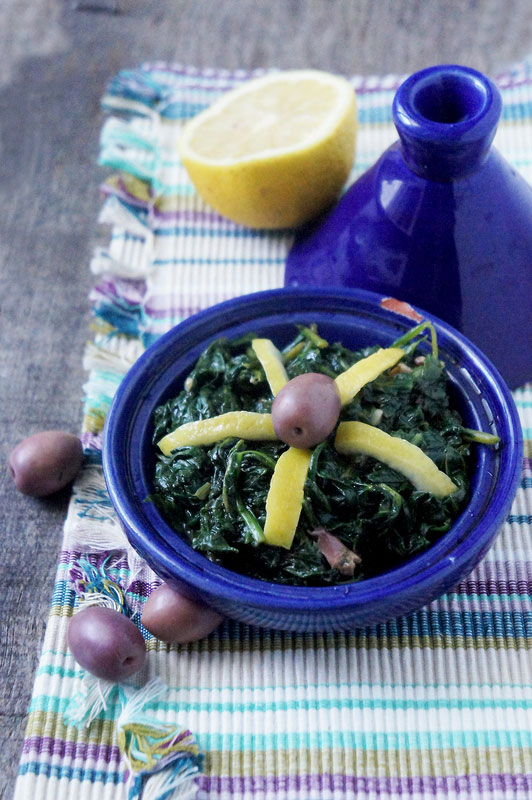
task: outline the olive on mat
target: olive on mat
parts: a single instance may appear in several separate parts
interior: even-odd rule
[[[21,493],[38,497],[49,495],[62,489],[75,478],[81,467],[83,459],[83,449],[80,439],[73,434],[58,430],[46,430],[28,437],[19,443],[11,452],[9,459],[10,472],[16,487]]]
[[[169,643],[185,643],[198,640],[210,634],[223,620],[222,616],[205,605],[196,603],[173,589],[168,584],[164,583],[152,591],[145,604],[142,614],[141,621],[145,628],[162,641]]]
[[[68,624],[67,639],[71,651],[78,664],[97,677],[112,681],[119,681],[129,677],[143,667],[146,655],[146,646],[142,635],[134,622],[122,613],[103,606],[90,606],[79,611],[72,616]]]

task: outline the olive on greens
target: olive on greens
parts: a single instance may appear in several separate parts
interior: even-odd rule
[[[340,395],[334,380],[325,374],[312,372],[307,372],[290,379],[277,394],[272,405],[272,419],[274,430],[277,436],[288,445],[299,448],[309,448],[324,440],[333,430],[338,420],[341,407]]]

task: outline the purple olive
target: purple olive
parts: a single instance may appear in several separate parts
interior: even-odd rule
[[[81,467],[83,459],[83,449],[79,438],[71,433],[55,430],[50,430],[35,434],[23,440],[11,452],[9,462],[10,471],[17,489],[24,494],[40,497],[59,491],[75,478]]]
[[[272,418],[274,430],[277,436],[288,445],[298,448],[312,447],[325,439],[333,430],[337,422],[341,407],[340,395],[334,380],[326,375],[318,373],[304,373],[287,382],[276,396],[272,405]]]
[[[164,642],[173,643],[185,643],[195,641],[203,638],[212,632],[223,620],[222,616],[207,606],[193,601],[171,588],[168,584],[164,583],[151,593],[145,604],[141,619],[143,625],[155,636]]]
[[[78,612],[69,621],[67,636],[68,644],[75,659],[82,667],[97,677],[112,681],[120,681],[129,677],[142,668],[146,655],[146,647],[143,637],[136,625],[122,613],[103,606],[91,606]]]

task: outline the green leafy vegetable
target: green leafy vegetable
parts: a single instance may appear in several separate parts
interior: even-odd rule
[[[458,490],[442,500],[416,489],[405,477],[369,456],[342,456],[334,449],[334,433],[314,448],[307,479],[301,516],[291,551],[264,544],[265,502],[276,461],[287,446],[281,442],[247,442],[229,438],[210,447],[179,447],[168,456],[158,455],[151,497],[176,531],[186,535],[193,546],[213,561],[235,571],[274,582],[303,585],[327,585],[363,579],[384,572],[430,546],[453,522],[468,497],[470,442],[493,444],[496,437],[465,429],[457,412],[450,408],[444,365],[439,359],[434,331],[422,323],[395,343],[405,349],[401,370],[388,370],[362,389],[341,411],[340,420],[357,420],[402,437],[420,447],[458,486]],[[273,398],[260,364],[250,344],[255,333],[233,342],[222,338],[210,344],[185,382],[186,389],[155,411],[154,443],[183,423],[238,410],[270,413]],[[357,361],[376,351],[376,347],[353,352],[338,343],[328,344],[313,326],[299,327],[296,337],[281,352],[289,378],[311,370],[335,377]],[[362,559],[353,576],[343,575],[326,561],[311,532],[323,527]]]

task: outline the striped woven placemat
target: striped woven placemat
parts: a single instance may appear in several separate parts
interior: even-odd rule
[[[513,393],[523,422],[525,453],[523,475],[513,508],[493,547],[476,570],[448,594],[412,615],[377,626],[344,633],[300,634],[265,630],[227,621],[207,639],[187,646],[167,646],[145,633],[149,659],[136,684],[159,680],[157,692],[142,709],[152,719],[189,733],[203,755],[192,763],[189,776],[171,796],[247,800],[343,800],[354,797],[524,798],[532,797],[532,447],[532,385]],[[113,691],[96,700],[90,725],[76,719],[76,710],[88,704],[86,678],[66,647],[66,627],[75,605],[80,578],[99,573],[120,586],[133,619],[138,620],[145,599],[160,580],[128,546],[110,506],[101,473],[101,433],[106,411],[120,380],[145,346],[185,316],[228,297],[282,285],[284,261],[292,234],[249,231],[223,219],[202,205],[177,157],[175,143],[181,124],[224,91],[250,78],[250,74],[152,64],[118,74],[111,82],[102,102],[109,115],[102,129],[100,163],[114,170],[103,186],[105,195],[100,221],[111,226],[108,246],[96,250],[91,267],[97,278],[91,297],[95,333],[87,347],[84,427],[85,465],[73,488],[47,629],[30,706],[16,792],[17,800],[116,798],[141,796],[143,789],[124,782],[127,764],[120,738],[124,720],[124,697]],[[532,66],[528,61],[498,79],[505,107],[495,143],[526,178],[532,181]],[[353,79],[360,109],[357,160],[352,179],[365,170],[396,137],[391,118],[391,101],[401,79],[393,77]]]

